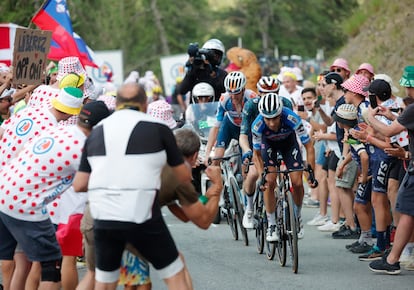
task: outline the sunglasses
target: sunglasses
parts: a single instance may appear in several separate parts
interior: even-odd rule
[[[331,70],[331,72],[335,72],[339,73],[343,71],[342,70],[341,68],[335,68]]]
[[[0,98],[0,102],[7,102],[12,103],[13,100],[12,97],[5,97],[1,99]]]

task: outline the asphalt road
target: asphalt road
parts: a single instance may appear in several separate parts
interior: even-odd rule
[[[299,241],[299,270],[297,275],[292,272],[289,260],[285,267],[280,267],[277,258],[270,262],[264,254],[257,254],[254,231],[249,232],[250,245],[246,247],[242,241],[234,241],[231,235],[230,229],[224,221],[219,225],[212,225],[208,230],[204,231],[191,224],[185,224],[180,222],[167,211],[164,211],[168,225],[180,250],[184,255],[193,280],[194,288],[198,290],[224,289],[229,290],[252,289],[270,290],[277,289],[393,289],[414,289],[414,272],[403,270],[402,274],[397,276],[375,274],[368,269],[368,262],[359,262],[357,254],[353,254],[345,249],[346,244],[353,242],[353,240],[333,240],[329,234],[320,232],[314,227],[305,225],[305,238]],[[303,215],[304,221],[309,221],[318,210],[313,208],[303,208]],[[152,277],[154,285],[153,289],[167,289],[153,271]]]
[[[401,275],[393,276],[372,273],[368,268],[368,262],[358,261],[358,255],[351,253],[344,248],[346,244],[353,242],[353,240],[333,240],[328,233],[321,233],[314,227],[305,225],[305,238],[299,241],[299,269],[298,274],[293,274],[288,260],[286,267],[280,267],[277,260],[269,261],[264,254],[260,255],[256,252],[255,236],[253,231],[249,232],[250,245],[246,247],[242,241],[234,241],[231,235],[230,229],[224,221],[218,225],[213,225],[206,231],[202,230],[191,224],[185,224],[179,221],[166,210],[164,210],[166,220],[178,247],[185,257],[196,290],[210,290],[214,289],[233,290],[242,290],[259,289],[264,290],[285,289],[364,289],[387,290],[414,289],[414,271],[403,271]],[[153,290],[167,289],[163,282],[158,278],[155,271],[152,269]],[[303,215],[304,221],[311,219],[318,209],[303,208]],[[84,268],[79,268],[80,276],[84,274]]]

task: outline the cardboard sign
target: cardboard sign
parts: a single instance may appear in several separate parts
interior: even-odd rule
[[[15,37],[13,57],[13,84],[21,84],[34,85],[41,84],[44,77],[44,71],[46,67],[46,58],[50,48],[50,46],[52,31],[46,31],[21,28],[17,28]]]

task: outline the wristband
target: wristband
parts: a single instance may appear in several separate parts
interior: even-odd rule
[[[203,195],[202,194],[199,198],[199,200],[203,205],[207,204],[208,200],[209,200],[207,196]]]

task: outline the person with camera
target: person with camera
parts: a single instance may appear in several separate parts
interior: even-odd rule
[[[197,83],[203,82],[207,82],[214,88],[215,94],[215,101],[218,101],[221,94],[225,92],[224,80],[228,73],[220,67],[225,51],[223,43],[217,39],[210,39],[204,43],[200,50],[197,43],[191,43],[188,48],[189,59],[186,65],[188,71],[180,85],[178,91],[181,96],[183,96],[190,92]],[[192,103],[192,99],[190,98],[189,102]]]

